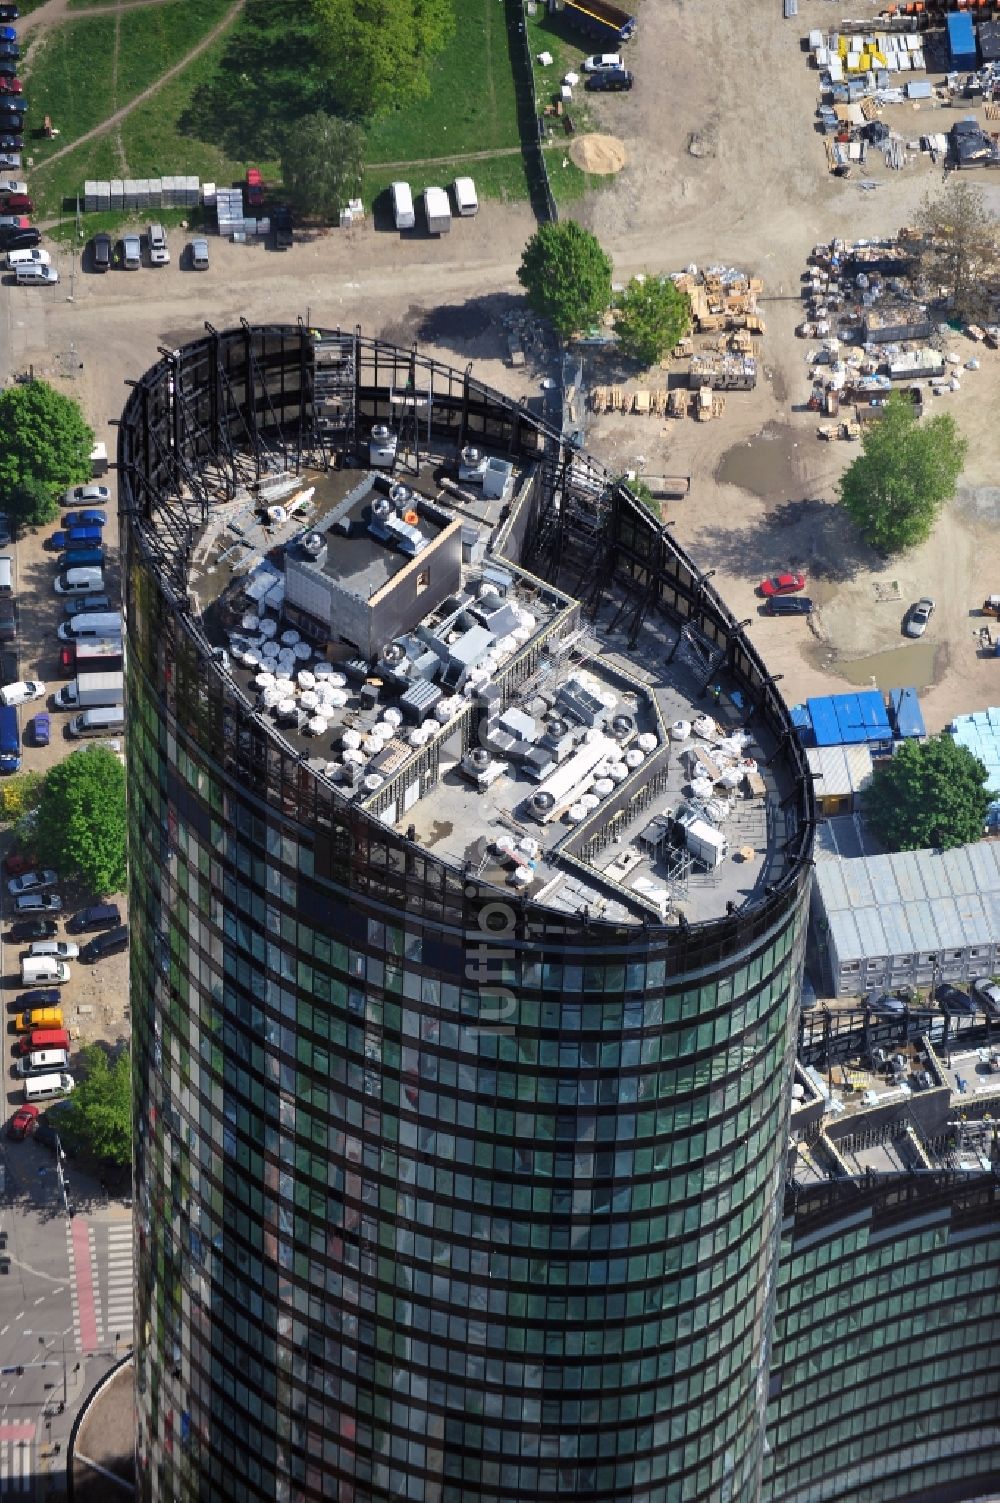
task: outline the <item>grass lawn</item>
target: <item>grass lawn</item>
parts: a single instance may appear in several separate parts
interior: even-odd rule
[[[172,3],[123,11],[119,17],[118,76],[118,107],[153,83],[197,43],[223,17],[230,0],[176,0]]]
[[[104,17],[68,22],[53,29],[41,44],[25,77],[25,95],[29,102],[29,121],[33,130],[39,129],[46,113],[61,134],[53,140],[33,139],[28,152],[38,165],[59,148],[98,124],[115,110],[112,64],[116,22]]]
[[[487,151],[519,144],[515,98],[508,53],[505,7],[496,0],[460,0],[456,7],[456,27],[451,41],[431,65],[429,72],[430,96],[371,124],[368,130],[368,161],[373,167],[380,162],[407,161],[464,152]]]
[[[244,164],[229,159],[217,146],[181,133],[177,123],[188,106],[193,91],[213,75],[226,40],[224,36],[123,120],[119,130],[83,144],[55,163],[49,172],[33,175],[32,188],[40,219],[69,218],[72,234],[73,201],[86,180],[119,177],[147,177],[188,174],[226,185],[243,177]],[[87,234],[95,228],[110,228],[121,220],[97,224],[98,215],[85,216]],[[259,163],[266,177],[277,177],[277,163]],[[167,210],[156,212],[166,222]]]
[[[33,139],[30,151],[37,165],[107,118],[151,84],[200,40],[226,10],[227,0],[176,0],[169,4],[122,12],[120,17],[104,16],[70,21],[53,28],[41,44],[25,81],[25,91],[36,126],[47,113],[61,133],[55,140]],[[114,62],[117,41],[117,70]]]

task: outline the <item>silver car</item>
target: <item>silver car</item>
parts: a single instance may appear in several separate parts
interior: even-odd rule
[[[136,270],[141,269],[141,247],[140,236],[133,234],[126,234],[122,239],[122,265],[125,270]]]
[[[162,225],[158,223],[151,223],[148,228],[148,241],[150,262],[151,266],[161,266],[169,264],[170,256],[165,233]]]
[[[905,635],[916,638],[923,635],[935,608],[935,601],[928,597],[923,597],[910,608],[904,628]]]
[[[209,270],[209,248],[207,239],[197,238],[190,241],[190,256],[192,270]]]

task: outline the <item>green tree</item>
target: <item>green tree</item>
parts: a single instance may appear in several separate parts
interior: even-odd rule
[[[41,503],[40,491],[43,487],[51,501],[53,492],[91,478],[90,454],[94,443],[94,432],[85,422],[77,403],[43,381],[37,380],[9,387],[0,394],[0,498],[5,506],[15,506],[19,489],[30,491],[32,507]]]
[[[99,1045],[90,1045],[80,1051],[77,1062],[83,1067],[72,1095],[60,1110],[60,1119],[73,1136],[83,1141],[95,1156],[118,1165],[130,1163],[132,1148],[131,1123],[132,1086],[130,1052],[124,1048],[110,1064],[106,1050]]]
[[[560,334],[568,336],[593,323],[608,309],[611,299],[612,263],[595,236],[573,220],[543,224],[526,244],[517,274],[532,306],[550,321]]]
[[[126,881],[126,811],[124,770],[117,756],[108,747],[92,746],[75,752],[47,772],[37,809],[34,843],[41,862],[80,877],[88,891],[103,895],[122,891]]]
[[[955,847],[981,838],[992,795],[987,791],[988,773],[981,761],[946,733],[922,742],[908,740],[877,774],[863,796],[863,812],[872,830],[887,848],[892,851]]]
[[[883,553],[895,553],[923,542],[929,535],[941,504],[952,495],[965,458],[968,443],[958,433],[953,417],[943,414],[919,423],[911,402],[900,393],[889,396],[882,419],[868,427],[862,442],[862,451],[839,481],[840,501],[866,540]]]
[[[311,0],[312,13],[320,24],[320,54],[335,73],[337,102],[345,111],[360,117],[371,117],[429,95],[428,64],[450,38],[454,27],[454,0]]]
[[[33,478],[28,478],[15,486],[5,498],[6,508],[13,522],[18,525],[34,527],[44,525],[55,520],[60,514],[59,502],[52,486]]]
[[[653,365],[671,352],[680,339],[687,333],[691,323],[691,309],[689,297],[668,277],[647,276],[643,279],[632,278],[619,300],[615,326],[619,344],[623,352],[647,366]]]
[[[944,288],[958,317],[968,322],[990,319],[991,284],[1000,272],[1000,227],[996,218],[987,208],[981,192],[959,177],[943,191],[925,196],[919,218],[919,226],[924,236],[920,259],[921,270],[934,289]]]
[[[365,140],[363,129],[355,123],[318,112],[305,117],[286,135],[281,158],[283,184],[290,200],[300,211],[328,220],[334,219],[349,200],[360,192],[364,162]]]

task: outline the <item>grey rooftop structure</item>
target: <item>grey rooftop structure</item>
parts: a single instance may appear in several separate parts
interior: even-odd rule
[[[984,841],[947,851],[925,850],[851,859],[825,859],[817,864],[813,903],[814,926],[833,992],[841,996],[860,995],[902,984],[929,986],[940,980],[960,981],[994,973],[1000,966],[1000,844]]]

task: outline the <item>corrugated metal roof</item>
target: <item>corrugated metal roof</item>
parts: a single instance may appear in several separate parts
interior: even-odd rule
[[[816,900],[828,922],[838,963],[898,955],[990,945],[1000,942],[1000,842],[983,841],[953,850],[909,852],[865,858],[822,860],[816,867]]]
[[[854,746],[822,746],[806,748],[807,761],[814,778],[817,796],[821,798],[842,797],[852,795],[869,784],[872,776],[872,760],[867,745]]]

